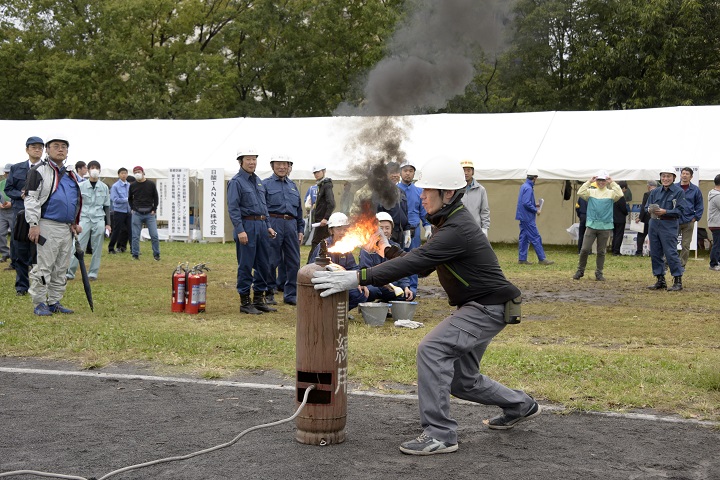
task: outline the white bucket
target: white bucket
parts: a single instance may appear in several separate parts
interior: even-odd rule
[[[358,304],[365,323],[366,324],[372,326],[383,326],[386,320],[388,311],[390,304],[386,303],[378,303],[367,302]]]
[[[391,311],[393,320],[412,320],[414,316],[418,303],[414,301],[391,301]]]

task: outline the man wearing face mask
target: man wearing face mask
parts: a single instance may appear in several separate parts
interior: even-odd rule
[[[159,240],[157,229],[156,212],[159,201],[158,191],[154,182],[145,178],[145,173],[142,166],[137,166],[132,170],[136,181],[130,185],[129,192],[129,203],[132,213],[132,230],[131,251],[133,260],[139,260],[140,250],[139,251],[140,237],[143,223],[147,226],[151,241],[154,259],[159,262],[160,258]]]
[[[101,166],[98,161],[93,160],[88,163],[89,180],[80,184],[80,190],[82,197],[82,206],[80,218],[80,225],[83,231],[79,236],[79,243],[85,250],[89,240],[92,250],[92,257],[87,277],[92,281],[97,279],[100,263],[105,231],[110,231],[110,216],[109,212],[110,202],[109,189],[106,184],[99,180]],[[67,279],[74,279],[78,264],[78,260],[73,256],[67,275]]]
[[[30,287],[29,292],[32,297],[35,316],[50,316],[56,313],[71,314],[73,310],[63,307],[60,302],[66,289],[66,274],[72,253],[73,235],[83,232],[79,220],[82,200],[76,174],[66,169],[64,165],[68,155],[69,141],[63,136],[54,136],[46,144],[47,158],[29,171],[25,186],[26,190],[24,202],[26,220],[29,225],[28,239],[37,245],[37,261],[30,273]]]

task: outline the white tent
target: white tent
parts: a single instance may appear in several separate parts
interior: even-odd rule
[[[564,230],[574,221],[573,202],[561,200],[559,180],[587,180],[600,169],[606,169],[614,179],[629,180],[638,202],[642,197],[645,181],[658,178],[659,169],[669,166],[687,165],[698,167],[703,193],[711,187],[710,182],[720,171],[720,138],[715,131],[720,123],[720,105],[639,110],[576,112],[546,112],[503,114],[449,114],[409,116],[402,119],[409,127],[402,147],[411,161],[418,166],[436,156],[474,160],[477,176],[489,190],[492,222],[490,236],[491,241],[513,241],[518,238],[514,213],[517,190],[529,167],[538,169],[540,176],[536,189],[536,197],[545,197],[547,211],[538,220],[539,228],[547,243],[567,243],[571,240]],[[269,161],[273,155],[287,155],[294,161],[293,180],[311,180],[301,183],[302,192],[313,182],[312,166],[319,163],[327,166],[327,175],[336,180],[352,180],[349,164],[353,155],[345,150],[366,120],[358,117],[323,117],[319,118],[238,118],[207,120],[137,120],[115,121],[66,120],[0,121],[0,153],[3,164],[25,160],[24,141],[30,136],[66,135],[70,142],[69,163],[96,159],[103,165],[103,177],[115,178],[117,168],[142,165],[150,178],[166,178],[170,168],[187,168],[191,178],[199,178],[205,168],[223,168],[227,180],[238,171],[237,148],[252,147],[260,153],[257,174],[262,178],[270,174]],[[202,189],[200,181],[194,181],[194,204],[198,205]],[[337,197],[343,189],[336,187]]]
[[[712,180],[720,168],[720,137],[713,131],[720,122],[720,105],[639,110],[579,112],[548,112],[505,114],[444,114],[405,117],[409,125],[408,140],[402,144],[409,157],[418,164],[438,155],[475,160],[478,177],[488,180],[523,179],[527,169],[534,166],[545,179],[587,179],[600,168],[608,170],[613,177],[629,180],[645,180],[656,177],[660,166],[682,163],[700,166],[701,180]],[[341,180],[349,178],[345,146],[355,133],[362,119],[346,117],[316,118],[241,118],[206,120],[136,120],[114,121],[70,120],[0,121],[0,154],[5,162],[13,163],[25,159],[24,140],[30,136],[66,135],[71,144],[69,162],[96,160],[102,163],[104,176],[113,176],[118,168],[142,165],[150,177],[165,178],[169,168],[189,168],[192,174],[205,168],[224,168],[229,179],[237,169],[236,152],[239,147],[253,147],[260,153],[258,174],[269,173],[269,158],[275,154],[288,155],[294,161],[293,178],[311,180],[313,164],[322,163],[328,165],[328,175]]]

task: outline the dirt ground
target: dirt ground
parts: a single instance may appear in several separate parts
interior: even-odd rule
[[[423,457],[401,455],[397,444],[420,434],[416,400],[411,397],[368,396],[355,393],[348,396],[347,442],[323,447],[296,443],[293,422],[249,433],[232,446],[185,461],[164,464],[115,475],[116,479],[357,479],[418,478],[429,479],[464,478],[573,479],[720,479],[720,430],[718,426],[651,417],[559,413],[550,406],[545,414],[508,432],[489,431],[481,421],[498,413],[497,408],[454,402],[452,411],[459,424],[460,449],[456,453]],[[81,372],[72,364],[31,359],[0,358],[0,472],[27,469],[98,478],[118,468],[165,457],[183,455],[229,441],[249,427],[290,417],[294,409],[293,380],[262,373],[239,376],[234,381],[268,385],[264,388],[183,378],[139,377],[153,374],[151,369],[130,365],[111,366],[95,372]],[[80,372],[86,376],[49,374],[43,370]],[[40,478],[24,475],[10,478]]]

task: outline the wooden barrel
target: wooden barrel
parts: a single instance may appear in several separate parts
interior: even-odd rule
[[[315,263],[308,264],[299,270],[297,278],[296,369],[296,405],[301,403],[308,386],[314,385],[314,389],[310,391],[308,401],[302,412],[296,418],[296,441],[306,444],[324,445],[344,442],[347,408],[347,328],[348,292],[343,292],[322,298],[314,288],[311,279],[315,271],[324,270],[329,261],[328,257],[317,257]]]

